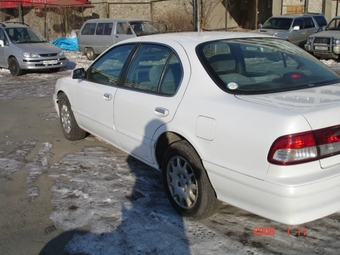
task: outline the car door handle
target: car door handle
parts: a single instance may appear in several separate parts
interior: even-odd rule
[[[103,98],[108,101],[110,101],[112,98],[112,94],[106,93],[104,93]]]
[[[164,117],[168,115],[169,113],[169,111],[167,109],[159,107],[156,107],[155,110],[155,115],[159,117]]]

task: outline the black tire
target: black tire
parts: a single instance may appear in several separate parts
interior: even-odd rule
[[[91,48],[86,48],[86,49],[85,53],[87,58],[89,59],[87,60],[93,60],[97,57],[93,49]]]
[[[206,172],[199,157],[192,147],[185,141],[180,141],[171,144],[167,150],[166,150],[162,165],[163,180],[167,196],[173,206],[180,215],[194,220],[198,220],[206,218],[217,212],[220,207],[221,203],[217,198]]]
[[[56,68],[53,68],[49,69],[51,73],[59,72],[60,71],[60,67]]]
[[[62,94],[58,96],[58,100],[59,112],[60,122],[64,136],[69,140],[73,141],[75,140],[79,140],[85,138],[87,134],[87,132],[80,128],[77,123],[75,119],[68,99],[66,95]]]
[[[19,65],[19,64],[16,58],[12,57],[11,57],[8,62],[8,67],[10,71],[13,76],[21,76],[19,75],[23,74],[23,72]]]

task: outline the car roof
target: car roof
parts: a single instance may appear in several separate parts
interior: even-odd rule
[[[310,13],[307,13],[303,14],[288,14],[273,16],[269,18],[292,18],[303,17],[318,16],[323,16],[323,14],[321,13],[314,13],[316,14]]]
[[[203,32],[186,32],[172,33],[156,34],[131,38],[120,42],[119,44],[123,43],[134,42],[151,42],[166,43],[170,44],[176,42],[182,45],[197,45],[205,42],[212,41],[227,39],[246,38],[271,38],[280,40],[280,38],[275,38],[271,36],[265,35],[260,35],[256,33],[246,32],[238,32],[218,31],[220,32],[215,31],[211,32],[205,31]]]
[[[131,22],[142,21],[150,21],[145,19],[130,18],[132,19],[122,18],[102,18],[98,19],[91,19],[86,21],[85,23],[89,23],[106,22],[129,22],[133,21]]]
[[[1,26],[5,28],[6,26],[6,28],[19,27],[30,27],[26,24],[24,24],[17,22],[1,22],[0,25]]]

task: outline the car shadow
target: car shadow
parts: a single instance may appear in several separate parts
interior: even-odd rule
[[[129,176],[124,177],[135,179],[133,185],[126,188],[125,195],[121,200],[121,219],[115,221],[120,221],[113,231],[102,233],[96,233],[89,231],[74,230],[65,232],[53,239],[43,247],[39,255],[84,254],[179,254],[190,255],[189,243],[186,234],[184,221],[182,217],[176,213],[167,198],[163,185],[162,174],[158,171],[141,162],[132,156],[127,156],[126,162],[130,171]],[[163,124],[156,120],[158,123],[152,121],[146,126],[145,130],[154,125],[159,126]],[[122,187],[112,187],[113,190]],[[151,143],[149,139],[145,143]],[[151,133],[146,131],[145,134]],[[136,151],[140,152],[137,147]]]

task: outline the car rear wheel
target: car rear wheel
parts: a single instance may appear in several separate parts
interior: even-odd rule
[[[85,138],[87,133],[79,127],[75,119],[68,99],[66,95],[65,94],[61,94],[58,98],[59,113],[60,117],[60,122],[64,136],[69,140],[73,141],[75,140],[79,140]]]
[[[162,165],[163,181],[167,195],[172,205],[180,215],[196,220],[206,218],[217,212],[220,207],[221,203],[217,198],[206,172],[199,157],[192,147],[185,141],[179,141],[170,145],[165,154]]]
[[[87,48],[85,53],[87,58],[89,59],[87,60],[94,60],[96,57],[96,55],[93,49],[91,48]]]
[[[12,75],[14,76],[18,76],[22,74],[23,72],[19,65],[19,64],[16,58],[12,57],[11,57],[8,62],[9,69]]]

